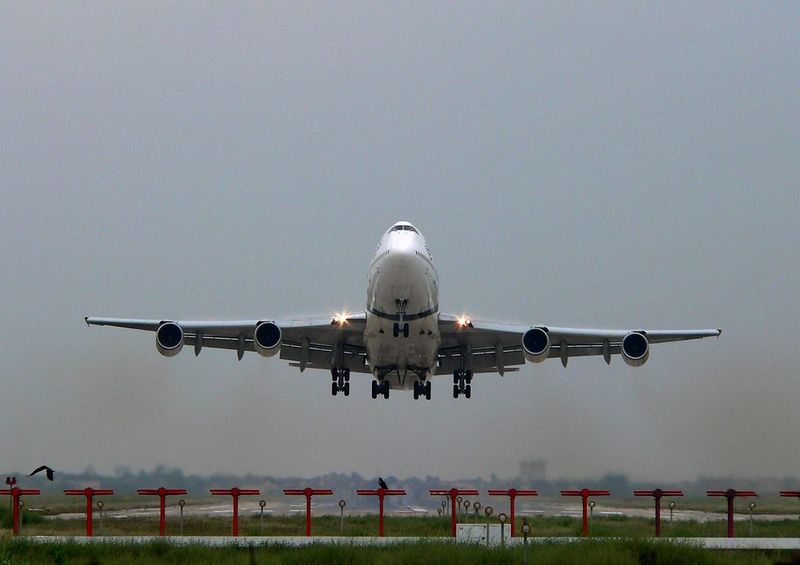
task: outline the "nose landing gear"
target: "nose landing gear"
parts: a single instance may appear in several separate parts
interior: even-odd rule
[[[431,381],[424,382],[418,380],[414,382],[414,400],[418,399],[420,397],[425,397],[426,400],[430,400],[431,396]]]
[[[468,400],[471,396],[471,391],[472,371],[460,371],[454,371],[453,382],[453,398],[458,398],[462,393]]]
[[[331,368],[332,381],[331,391],[333,396],[336,396],[340,391],[343,392],[344,396],[349,396],[350,390],[350,368],[345,368],[343,369]]]
[[[374,399],[381,395],[386,399],[390,398],[389,397],[389,382],[385,380],[379,382],[373,379],[372,384],[372,398]]]
[[[407,323],[399,324],[401,323],[393,323],[393,337],[398,337],[402,334],[403,337],[407,338],[410,334],[409,324]]]

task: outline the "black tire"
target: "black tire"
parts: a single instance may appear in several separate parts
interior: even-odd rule
[[[338,370],[335,368],[331,368],[331,373],[333,382],[338,380]]]
[[[413,394],[415,400],[419,399],[420,393],[420,389],[419,384],[416,380],[414,383],[414,387]]]
[[[335,396],[337,395],[339,389],[338,388],[338,384],[337,382],[333,382],[332,385],[332,395]]]
[[[459,396],[460,390],[458,385],[454,384],[453,387],[453,398],[457,399]]]
[[[344,396],[349,396],[350,390],[350,384],[349,382],[345,382],[343,389]]]
[[[376,399],[378,394],[378,384],[374,379],[372,382],[372,388],[371,392],[373,400],[374,399]]]
[[[345,368],[344,371],[344,378],[345,382],[349,382],[350,378],[350,372],[351,372],[349,368]]]
[[[393,337],[397,338],[399,335],[399,327],[398,323],[394,323],[393,326]]]
[[[384,398],[387,399],[389,398],[389,392],[390,390],[388,381],[384,381],[382,385],[382,390]]]
[[[410,329],[409,325],[410,324],[406,323],[403,328],[403,335],[406,339],[407,338],[409,337]]]
[[[461,380],[461,376],[460,371],[454,371],[453,378],[453,384],[455,385],[459,385]]]
[[[430,400],[431,398],[431,382],[429,381],[425,383],[424,389],[424,393],[426,400]]]
[[[471,384],[473,375],[473,372],[471,371],[466,371],[465,376],[465,381],[467,384]]]
[[[468,399],[471,398],[471,385],[466,385],[464,393],[465,393],[465,397]]]

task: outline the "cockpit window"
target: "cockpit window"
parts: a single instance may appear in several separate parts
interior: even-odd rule
[[[419,233],[418,232],[413,226],[407,225],[396,225],[392,227],[390,231],[400,231],[404,230],[411,231],[415,233]]]

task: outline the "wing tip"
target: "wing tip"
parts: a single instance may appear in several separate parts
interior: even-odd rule
[[[85,315],[84,320],[88,328],[90,326],[89,319],[91,317],[86,316]]]

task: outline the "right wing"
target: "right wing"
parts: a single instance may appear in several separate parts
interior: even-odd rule
[[[245,351],[258,351],[255,339],[256,329],[263,323],[272,323],[280,329],[280,341],[271,350],[259,349],[262,355],[269,356],[279,353],[280,358],[289,361],[290,366],[298,367],[302,371],[306,368],[329,369],[334,366],[348,368],[354,372],[370,372],[366,364],[366,352],[363,342],[363,334],[366,317],[364,313],[348,316],[344,319],[321,316],[301,319],[226,321],[192,321],[88,317],[84,320],[90,325],[119,327],[154,332],[156,336],[157,347],[162,354],[170,356],[176,354],[185,345],[193,347],[196,355],[205,347],[237,351],[238,360],[242,358]],[[174,337],[174,342],[168,342],[170,337]]]
[[[565,367],[569,358],[583,356],[603,356],[606,362],[610,363],[612,355],[622,355],[627,364],[640,365],[646,361],[650,344],[699,339],[707,337],[718,337],[722,331],[717,329],[687,330],[651,330],[637,329],[631,330],[567,328],[542,325],[519,325],[471,320],[448,314],[441,314],[439,320],[441,339],[437,373],[441,374],[461,369],[463,364],[462,355],[469,351],[469,363],[475,373],[490,372],[502,373],[517,370],[514,366],[526,364],[526,352],[522,342],[527,332],[533,330],[531,337],[539,336],[547,339],[538,341],[542,346],[535,358],[535,362],[551,358],[559,358]],[[643,337],[644,352],[639,358],[626,357],[623,353],[623,341],[632,334],[635,341],[639,335]]]

